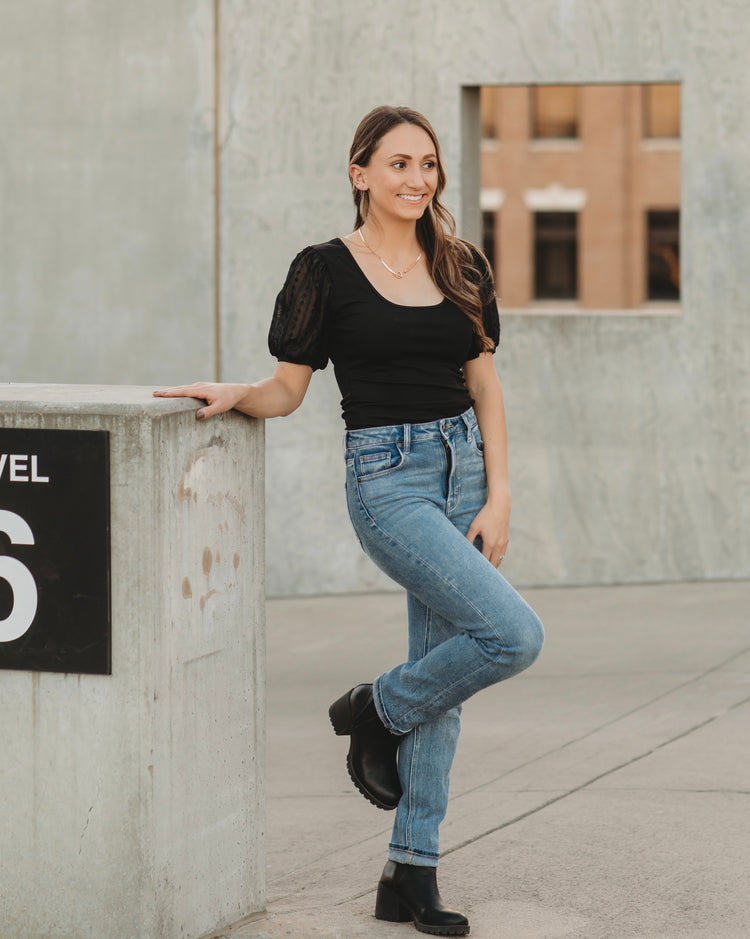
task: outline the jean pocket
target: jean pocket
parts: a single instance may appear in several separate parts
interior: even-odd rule
[[[482,457],[484,456],[484,444],[478,429],[475,429],[470,438],[470,444],[473,451],[477,454]]]
[[[382,477],[396,471],[403,465],[404,455],[398,445],[394,443],[373,445],[373,447],[360,450],[354,457],[354,464],[357,480],[361,482]]]

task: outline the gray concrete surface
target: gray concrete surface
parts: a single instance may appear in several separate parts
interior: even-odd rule
[[[480,142],[461,139],[471,97],[482,84],[670,81],[682,83],[681,314],[664,316],[652,309],[618,315],[505,315],[498,364],[505,386],[511,440],[516,554],[508,559],[509,576],[528,586],[750,577],[750,485],[745,456],[750,449],[750,398],[747,233],[750,228],[750,116],[746,49],[750,47],[747,0],[419,0],[413,3],[279,0],[274,3],[179,0],[27,0],[0,4],[0,203],[4,208],[0,234],[0,379],[45,382],[171,383],[211,378],[218,360],[225,380],[255,380],[274,366],[265,342],[273,304],[291,259],[303,246],[347,231],[354,220],[345,164],[355,125],[367,110],[382,102],[411,104],[430,115],[443,145],[449,183],[446,202],[467,235],[476,212],[467,178]],[[302,410],[268,427],[268,589],[274,596],[383,589],[384,582],[356,549],[341,494],[339,396],[330,370],[316,378]]]
[[[265,730],[263,424],[230,412],[211,422],[196,422],[191,401],[157,399],[143,387],[0,385],[0,427],[48,430],[104,430],[110,434],[112,675],[94,675],[0,669],[0,939],[182,939],[264,907]],[[6,471],[0,486],[0,507],[12,508],[14,492]],[[63,502],[67,494],[58,486],[54,495]],[[46,468],[54,484],[55,466]]]
[[[750,581],[526,591],[548,629],[545,652],[530,671],[467,702],[439,868],[443,897],[468,913],[474,939],[735,939],[750,935],[750,768],[747,754],[750,728]],[[391,816],[370,806],[350,785],[344,763],[346,744],[332,733],[325,711],[335,695],[398,661],[405,648],[403,598],[397,594],[271,601],[268,609],[268,912],[254,921],[214,934],[234,939],[402,937],[417,935],[412,926],[377,922],[373,917],[374,889],[384,861]]]
[[[664,316],[653,310],[604,315],[503,315],[503,340],[496,361],[505,388],[511,444],[514,544],[506,569],[515,583],[544,586],[750,577],[750,483],[745,456],[750,450],[750,375],[748,371],[750,270],[746,245],[750,221],[750,109],[746,107],[750,26],[746,0],[422,0],[411,4],[282,1],[272,6],[233,3],[222,21],[223,133],[222,166],[222,324],[226,376],[262,375],[269,366],[266,339],[269,313],[292,256],[303,246],[349,230],[354,218],[344,167],[354,128],[366,110],[380,103],[410,103],[430,116],[443,146],[449,184],[446,200],[464,234],[471,235],[468,174],[475,155],[462,135],[468,98],[483,84],[642,82],[678,81],[682,85],[681,196],[681,314]],[[303,407],[288,419],[268,423],[268,589],[273,596],[384,589],[385,583],[356,547],[343,502],[338,397],[330,370],[315,377]]]
[[[0,124],[4,130],[0,147],[0,201],[4,210],[0,233],[0,308],[3,318],[0,376],[12,381],[74,383],[176,383],[188,371],[211,375],[214,366],[213,79],[213,19],[210,0],[139,0],[126,4],[88,0],[30,0],[22,4],[0,4]]]

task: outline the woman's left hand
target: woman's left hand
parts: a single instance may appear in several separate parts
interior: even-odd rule
[[[509,541],[509,530],[511,503],[509,494],[505,497],[487,502],[473,520],[467,534],[467,539],[473,544],[477,538],[481,538],[481,552],[496,568],[500,566],[508,547]]]

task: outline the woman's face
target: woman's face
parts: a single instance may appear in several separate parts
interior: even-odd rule
[[[421,217],[434,196],[438,183],[438,164],[434,144],[429,134],[416,125],[403,123],[395,126],[382,137],[367,166],[351,165],[350,172],[354,185],[369,194],[369,211],[378,221],[409,220],[415,221]]]

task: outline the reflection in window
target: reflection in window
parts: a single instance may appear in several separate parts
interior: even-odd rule
[[[647,211],[647,296],[649,300],[665,301],[678,301],[680,297],[679,230],[679,211]]]
[[[643,86],[644,96],[644,136],[660,138],[680,138],[680,84],[650,84]]]
[[[534,258],[535,262],[534,273],[535,297],[540,300],[574,300],[578,298],[577,273],[577,212],[537,212],[534,216]]]
[[[578,134],[578,87],[573,85],[547,85],[533,87],[532,106],[532,137],[537,138],[576,138]]]

